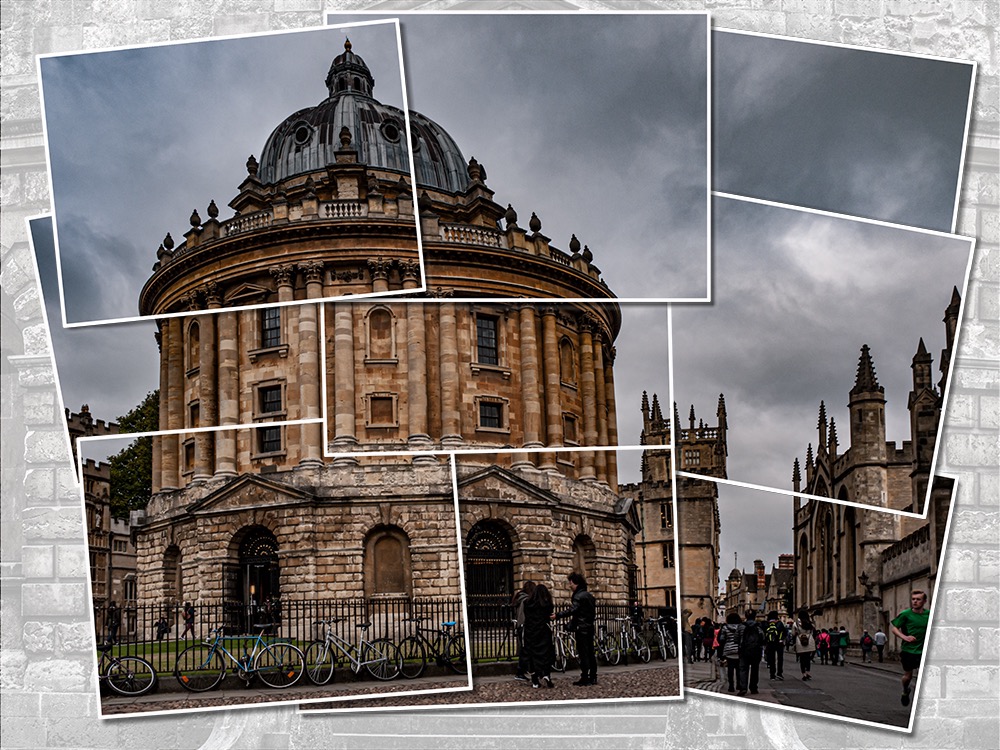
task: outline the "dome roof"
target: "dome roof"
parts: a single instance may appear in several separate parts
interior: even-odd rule
[[[359,161],[373,167],[409,175],[409,151],[405,136],[405,119],[401,109],[380,103],[372,95],[374,79],[363,59],[352,51],[351,44],[347,39],[344,52],[335,58],[325,80],[330,95],[318,105],[295,112],[278,125],[266,141],[260,158],[259,179],[266,184],[273,184],[291,176],[321,169],[335,161],[335,152],[342,149],[340,134],[343,127],[349,128],[352,140],[349,148],[357,150]],[[467,184],[466,162],[458,146],[446,131],[430,119],[411,110],[410,121],[417,185],[449,192],[463,192]]]

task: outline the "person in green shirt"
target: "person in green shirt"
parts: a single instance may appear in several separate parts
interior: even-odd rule
[[[902,686],[901,704],[905,706],[910,703],[910,684],[913,678],[913,673],[919,668],[929,619],[929,612],[927,608],[927,594],[921,590],[912,590],[911,595],[911,608],[902,612],[891,622],[893,634],[902,640],[900,659],[904,672],[901,680]]]

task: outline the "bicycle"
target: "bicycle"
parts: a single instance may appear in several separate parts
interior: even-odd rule
[[[402,660],[397,647],[388,637],[367,641],[362,633],[370,627],[370,622],[361,623],[356,626],[362,632],[357,645],[352,644],[333,632],[331,625],[343,621],[339,618],[330,620],[317,620],[316,623],[326,626],[324,638],[310,643],[305,652],[306,671],[309,678],[314,684],[323,685],[329,683],[337,666],[345,665],[344,658],[354,674],[358,675],[363,667],[375,679],[386,681],[397,678],[402,670]]]
[[[97,650],[102,654],[98,667],[99,680],[104,683],[114,692],[122,696],[137,697],[150,692],[157,686],[157,676],[153,665],[143,658],[136,656],[115,656],[110,653],[114,646],[110,641],[97,645]]]
[[[305,657],[300,649],[289,643],[267,643],[263,637],[263,631],[272,627],[272,624],[254,626],[262,631],[254,637],[240,638],[242,654],[236,657],[226,646],[222,628],[211,630],[209,634],[213,639],[188,647],[178,654],[173,674],[183,688],[193,692],[203,692],[213,689],[221,683],[227,672],[227,658],[236,668],[237,675],[249,685],[256,676],[268,687],[283,689],[295,684],[305,670]]]
[[[458,674],[467,674],[468,670],[464,634],[451,632],[451,628],[455,627],[457,623],[453,621],[442,622],[441,629],[431,631],[419,625],[427,618],[405,618],[401,621],[415,623],[416,633],[403,639],[398,646],[401,663],[401,673],[405,678],[414,679],[422,675],[426,667],[429,649],[437,665],[447,667]],[[426,632],[434,633],[433,640],[427,637]]]
[[[556,624],[553,630],[553,641],[555,652],[555,660],[552,668],[563,674],[566,670],[570,659],[578,660],[578,656],[576,652],[576,641],[575,636],[565,629],[562,624]]]
[[[619,629],[619,635],[620,650],[626,661],[630,650],[644,663],[648,663],[651,658],[651,649],[648,642],[643,634],[637,630],[635,622],[631,617],[621,617],[615,619],[622,623]]]
[[[597,626],[597,635],[595,643],[598,655],[610,666],[617,665],[621,659],[621,652],[618,639],[603,623]]]
[[[657,640],[658,650],[663,661],[677,658],[678,652],[676,642],[672,632],[666,628],[670,621],[666,618],[661,617],[659,618],[650,618],[646,621],[653,629]]]

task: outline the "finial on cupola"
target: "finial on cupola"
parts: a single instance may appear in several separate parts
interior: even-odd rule
[[[246,163],[246,167],[247,171],[250,176],[256,176],[258,172],[259,165],[254,155],[251,154],[248,159]]]
[[[585,262],[590,263],[593,261],[593,253],[590,251],[588,246],[584,245],[583,251],[582,252],[582,256]]]
[[[169,231],[165,236],[162,243],[164,248],[169,251],[173,249],[175,245],[174,241]]]
[[[570,251],[575,255],[578,254],[581,248],[581,243],[577,238],[575,234],[573,234],[570,239],[569,246]]]
[[[471,181],[482,181],[482,170],[481,166],[475,157],[471,157],[467,166],[467,172]]]
[[[189,221],[192,227],[197,227],[201,225],[201,219],[196,208],[189,217]]]
[[[213,198],[207,208],[207,213],[211,219],[216,219],[219,214],[219,210]]]
[[[509,202],[504,217],[505,222],[508,229],[517,227],[517,213]]]
[[[339,134],[339,138],[343,149],[347,149],[351,145],[352,137],[350,129],[346,125],[341,128]]]
[[[541,229],[542,225],[540,220],[537,216],[533,211],[529,220],[529,229],[534,233],[538,233]]]

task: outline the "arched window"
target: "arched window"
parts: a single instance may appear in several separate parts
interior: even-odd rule
[[[189,325],[188,331],[186,352],[187,358],[187,368],[189,372],[198,368],[200,361],[200,328],[198,322],[194,322]]]
[[[827,510],[821,515],[818,526],[819,541],[818,548],[819,584],[818,588],[821,597],[829,597],[834,595],[834,570],[836,541],[834,533],[833,515]]]
[[[367,356],[369,360],[379,361],[396,360],[394,334],[394,319],[390,309],[383,307],[376,307],[369,312],[366,320],[367,338]]]
[[[573,543],[573,571],[581,574],[586,578],[590,578],[593,573],[593,561],[595,554],[595,545],[589,536],[580,533],[575,539]]]
[[[577,381],[576,360],[576,354],[573,345],[568,338],[564,337],[560,340],[559,349],[560,377],[562,382],[574,385]]]
[[[499,523],[489,520],[479,521],[470,531],[467,540],[468,551],[466,555],[466,582],[467,592],[470,597],[487,598],[504,604],[509,601],[513,591],[513,545],[509,534]]]
[[[807,538],[805,534],[800,537],[798,557],[796,561],[796,576],[798,580],[797,593],[798,601],[796,606],[804,606],[808,607],[811,603],[809,581],[809,547]]]
[[[164,598],[169,601],[183,601],[183,590],[181,568],[181,553],[178,545],[169,545],[164,554]]]
[[[844,528],[843,547],[842,547],[844,595],[856,591],[858,587],[856,557],[858,551],[857,544],[857,525],[855,509],[850,507],[845,510],[843,518]]]
[[[377,526],[366,536],[364,569],[365,593],[366,597],[381,596],[410,596],[412,592],[412,575],[409,538],[403,530],[395,526]]]

